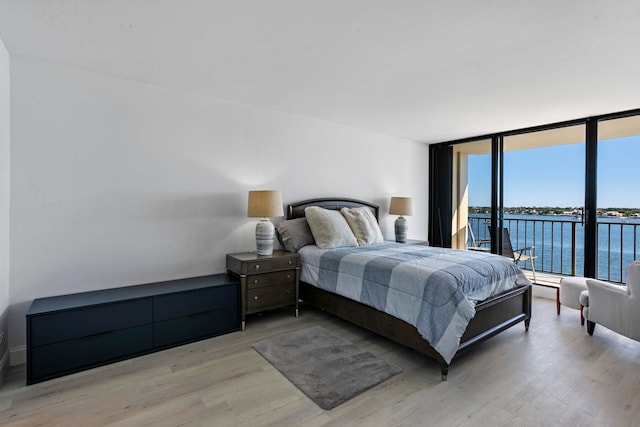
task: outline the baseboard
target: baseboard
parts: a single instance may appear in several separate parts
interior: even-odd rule
[[[10,366],[15,366],[27,363],[26,362],[26,346],[19,346],[9,350],[10,362]]]

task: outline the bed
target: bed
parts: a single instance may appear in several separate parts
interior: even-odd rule
[[[436,326],[430,325],[414,324],[395,315],[390,314],[368,301],[358,301],[351,296],[345,296],[335,292],[337,288],[349,288],[339,283],[329,283],[345,280],[340,274],[329,275],[330,279],[324,278],[326,286],[327,279],[331,290],[323,289],[322,284],[314,283],[316,279],[312,273],[304,274],[305,268],[309,271],[319,266],[312,266],[312,259],[336,259],[359,258],[361,250],[356,247],[328,249],[329,253],[318,249],[312,244],[310,249],[300,250],[303,264],[303,272],[300,283],[300,297],[304,302],[417,351],[435,360],[440,364],[442,379],[446,380],[451,361],[483,341],[521,322],[528,331],[531,314],[531,284],[517,267],[515,268],[518,278],[509,289],[503,290],[498,286],[490,296],[478,301],[460,301],[460,307],[473,306],[473,312],[459,332],[453,351],[440,348],[439,343],[432,345],[425,337],[425,330]],[[484,253],[471,254],[467,251],[437,248],[419,247],[407,245],[385,243],[380,245],[362,248],[362,252],[379,252],[387,259],[411,258],[412,268],[424,251],[426,258],[432,257],[448,259],[457,255],[466,257],[461,264],[472,264],[479,258],[484,263],[492,262],[503,263],[506,258]],[[305,208],[316,207],[334,211],[344,208],[366,208],[377,220],[379,216],[379,207],[374,204],[354,199],[334,198],[322,198],[302,201],[290,204],[287,209],[287,219],[292,220],[305,217]],[[387,251],[400,251],[400,255],[389,255]],[[394,285],[407,288],[406,284],[401,283]],[[305,259],[309,259],[309,265],[305,266]],[[476,297],[482,293],[475,292]],[[400,247],[394,250],[394,245]]]

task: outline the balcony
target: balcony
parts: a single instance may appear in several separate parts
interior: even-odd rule
[[[539,282],[544,281],[557,282],[561,276],[582,276],[584,272],[583,253],[584,227],[579,219],[563,216],[553,219],[546,217],[530,215],[505,215],[504,224],[509,230],[513,247],[517,248],[534,246],[537,258],[535,262],[536,273],[540,272]],[[626,266],[635,259],[640,251],[640,220],[634,218],[600,217],[597,223],[598,245],[598,258],[597,279],[616,283],[626,283]],[[471,214],[468,219],[468,223],[477,241],[490,239],[488,228],[490,221],[487,215]],[[469,240],[468,247],[472,246]]]

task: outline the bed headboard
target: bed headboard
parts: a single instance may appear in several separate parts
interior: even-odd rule
[[[310,206],[316,206],[332,210],[339,210],[344,207],[350,208],[361,207],[369,207],[377,220],[379,219],[379,206],[371,203],[355,199],[343,198],[316,198],[293,203],[287,206],[287,219],[291,219],[303,217],[305,216],[304,209]]]

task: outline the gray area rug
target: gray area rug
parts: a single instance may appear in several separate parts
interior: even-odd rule
[[[313,327],[284,334],[256,343],[252,347],[256,350],[292,383],[323,409],[331,409],[399,373],[401,369],[383,361],[348,341],[331,333],[320,326]]]

